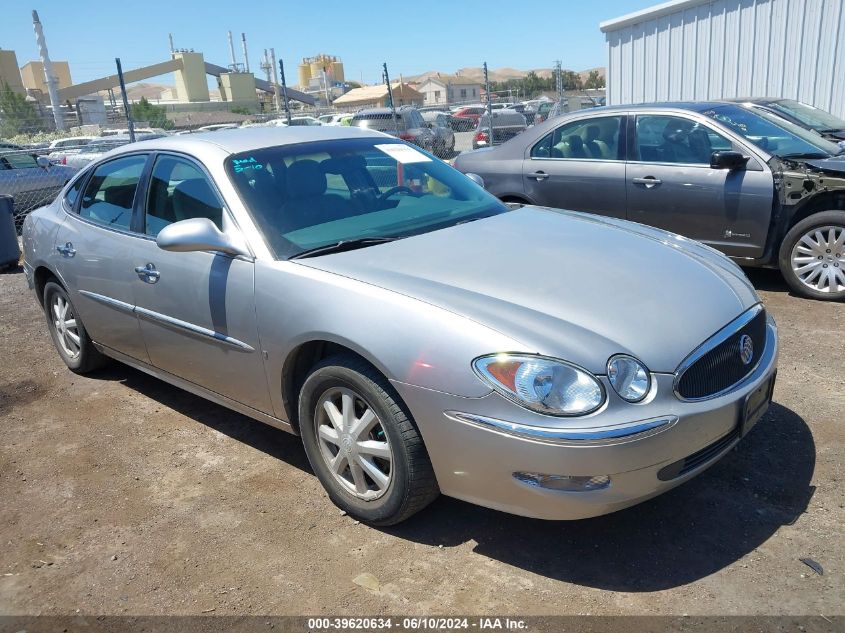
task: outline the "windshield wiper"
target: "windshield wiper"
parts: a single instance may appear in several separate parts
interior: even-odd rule
[[[341,240],[337,242],[307,249],[289,258],[290,259],[297,259],[304,258],[326,254],[342,252],[357,249],[376,244],[390,242],[403,238],[400,236],[382,236],[378,237],[366,237]]]

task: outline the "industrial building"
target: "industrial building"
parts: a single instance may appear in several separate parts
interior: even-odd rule
[[[47,95],[47,85],[44,70],[44,64],[40,61],[30,61],[20,68],[20,74],[25,90],[38,90]],[[57,78],[57,86],[59,89],[66,88],[72,85],[71,73],[68,62],[64,61],[57,61],[53,60],[51,63],[53,75]]]
[[[324,82],[324,74],[329,85],[345,83],[343,62],[337,57],[324,54],[319,54],[313,57],[303,58],[298,67],[298,81],[300,88],[305,90],[309,88],[313,80]]]
[[[845,118],[845,82],[842,74],[845,67],[845,2],[841,0],[673,0],[663,4],[601,23],[608,49],[607,96],[609,105],[672,100],[697,100],[753,96],[797,99]]]

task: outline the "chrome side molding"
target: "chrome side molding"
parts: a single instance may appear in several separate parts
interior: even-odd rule
[[[105,305],[127,313],[133,313],[140,318],[179,330],[185,333],[196,336],[229,346],[241,351],[250,353],[256,351],[253,347],[244,342],[216,331],[138,306],[134,306],[128,303],[103,295],[80,289],[79,293],[86,297]]]

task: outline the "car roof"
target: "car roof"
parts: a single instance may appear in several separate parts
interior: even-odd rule
[[[736,105],[736,103],[728,100],[712,100],[708,101],[682,101],[660,102],[603,106],[587,109],[591,112],[598,111],[604,112],[611,111],[632,111],[642,109],[648,109],[687,110],[695,112],[703,112],[717,106],[732,105]]]
[[[335,126],[295,126],[291,127],[264,127],[229,129],[212,132],[178,136],[169,136],[122,146],[114,154],[147,149],[173,150],[191,153],[199,153],[212,148],[221,149],[228,153],[233,154],[270,147],[302,143],[368,137],[393,139],[387,134],[355,127]]]

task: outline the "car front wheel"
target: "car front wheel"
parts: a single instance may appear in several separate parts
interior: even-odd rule
[[[822,300],[845,300],[845,211],[826,211],[812,215],[797,223],[786,235],[781,246],[779,256],[779,266],[784,277],[791,289],[802,296]]]
[[[375,525],[391,525],[402,521],[429,504],[439,493],[431,464],[419,432],[387,380],[369,364],[355,356],[339,355],[320,362],[307,377],[300,393],[299,412],[300,429],[309,462],[332,501],[343,510],[364,522]]]

